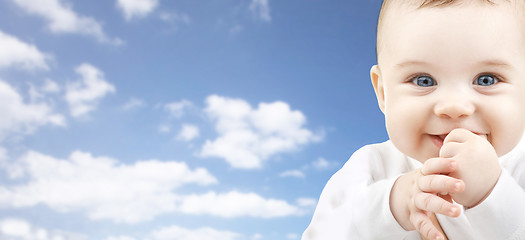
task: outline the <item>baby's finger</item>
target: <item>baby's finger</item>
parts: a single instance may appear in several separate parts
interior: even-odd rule
[[[414,203],[416,208],[420,209],[424,211],[433,212],[437,213],[451,217],[458,217],[461,211],[459,207],[445,200],[444,199],[433,194],[425,193],[420,193],[415,196]]]
[[[453,129],[446,137],[445,136],[444,143],[451,142],[456,142],[461,143],[466,141],[475,134],[466,129],[460,128],[455,128],[457,129]]]
[[[465,185],[463,181],[449,176],[436,174],[432,175],[422,176],[417,179],[417,184],[420,190],[424,192],[431,193],[439,193],[445,195],[452,193],[457,193],[461,192],[465,189]]]
[[[442,158],[452,158],[458,154],[464,147],[464,143],[452,142],[447,142],[443,144],[439,152],[439,157]]]
[[[452,172],[456,170],[457,168],[457,164],[456,160],[452,159],[444,158],[431,158],[426,161],[421,169],[421,173],[424,175],[437,174],[447,174]]]
[[[435,227],[430,219],[425,213],[421,212],[415,212],[410,215],[410,220],[418,232],[427,239],[444,239],[444,238],[440,231]]]

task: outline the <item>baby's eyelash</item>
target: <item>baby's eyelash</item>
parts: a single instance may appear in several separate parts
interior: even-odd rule
[[[417,74],[413,74],[406,78],[405,82],[410,83],[412,82],[419,77],[428,77],[434,79],[430,74],[422,73],[415,73]]]
[[[476,79],[484,75],[492,76],[493,77],[499,81],[504,81],[504,78],[498,74],[490,72],[484,72],[482,73],[481,73],[475,76],[475,80]]]
[[[473,81],[472,84],[477,85],[483,87],[491,87],[502,82],[502,77],[499,76],[499,75],[492,73],[481,73],[476,76]]]

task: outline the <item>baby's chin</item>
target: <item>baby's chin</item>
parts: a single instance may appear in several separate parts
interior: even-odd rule
[[[433,155],[431,156],[420,158],[414,158],[414,159],[423,164],[428,160],[430,159],[440,157],[437,155]]]
[[[396,141],[397,139],[391,139],[392,142],[397,149],[406,156],[412,159],[422,163],[426,162],[426,160],[439,157],[439,153],[440,149],[435,146],[432,142],[427,139],[425,141],[421,141],[418,146],[417,143],[406,141]]]
[[[439,151],[429,151],[431,152],[421,153],[415,153],[417,154],[412,153],[412,154],[404,152],[403,153],[410,158],[415,160],[421,163],[425,163],[428,159],[435,158],[439,157]]]

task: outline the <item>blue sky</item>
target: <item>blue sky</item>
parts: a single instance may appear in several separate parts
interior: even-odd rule
[[[381,0],[330,1],[308,0],[238,0],[204,1],[126,0],[99,1],[45,0],[1,0],[0,8],[0,239],[177,240],[240,239],[298,239],[310,221],[317,200],[325,183],[360,146],[387,140],[383,117],[378,108],[369,77],[369,69],[375,62],[375,26]]]

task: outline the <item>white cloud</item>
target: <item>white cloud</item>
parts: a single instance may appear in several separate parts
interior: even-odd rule
[[[60,91],[61,90],[59,85],[57,83],[50,79],[46,79],[44,80],[44,84],[41,88],[42,91],[46,93],[56,93]]]
[[[296,200],[298,206],[305,207],[315,207],[317,204],[317,200],[313,198],[300,198]]]
[[[260,103],[257,109],[253,109],[246,101],[239,99],[232,99],[214,95],[206,98],[207,106],[205,111],[210,118],[216,122],[215,128],[219,136],[214,140],[207,140],[201,151],[201,155],[205,157],[217,157],[224,158],[232,167],[250,169],[262,167],[262,161],[278,153],[288,152],[296,150],[301,146],[311,142],[318,141],[323,137],[318,134],[314,134],[303,126],[306,122],[305,116],[299,111],[295,110],[291,110],[288,104],[283,102],[264,103]]]
[[[48,62],[51,58],[49,54],[43,53],[33,45],[24,42],[15,37],[0,31],[0,68],[17,67],[30,70],[37,69],[49,70]]]
[[[43,102],[26,104],[20,94],[11,86],[7,83],[0,80],[0,106],[0,111],[2,115],[0,118],[0,141],[4,139],[11,134],[31,134],[39,127],[46,125],[65,126],[66,124],[64,117],[62,115],[54,113],[50,105]]]
[[[258,240],[263,238],[263,235],[259,234],[260,233],[256,233],[252,235],[250,239],[253,240]]]
[[[191,21],[191,19],[188,14],[183,13],[167,12],[164,11],[159,14],[159,18],[164,21],[167,22],[176,23],[180,23],[189,24]]]
[[[166,227],[153,231],[151,235],[152,240],[220,240],[236,240],[241,238],[241,234],[229,231],[219,230],[207,227],[206,228],[192,229],[183,228],[178,226],[169,226],[171,227]]]
[[[75,151],[65,160],[59,159],[36,152],[30,151],[20,158],[12,168],[18,168],[20,173],[16,175],[17,183],[23,177],[29,182],[17,185],[0,187],[0,206],[21,208],[35,206],[41,204],[61,212],[84,211],[90,219],[108,219],[116,222],[135,223],[149,220],[158,215],[176,211],[176,202],[181,198],[174,193],[175,189],[187,184],[210,185],[218,182],[207,170],[200,168],[192,170],[184,163],[171,161],[164,162],[156,160],[141,161],[128,165],[120,163],[114,159],[106,157],[93,157],[90,153]]]
[[[121,10],[124,15],[125,19],[129,21],[130,20],[134,18],[140,18],[145,17],[155,10],[155,9],[158,5],[158,0],[117,0],[116,4],[119,9]]]
[[[286,238],[289,239],[293,239],[291,240],[295,239],[299,239],[299,238],[298,234],[294,233],[288,233],[287,235],[286,233]]]
[[[42,228],[34,226],[28,222],[24,220],[11,218],[4,219],[0,220],[0,235],[1,239],[6,240],[57,240],[61,239],[74,240],[87,240],[86,236],[80,234],[54,230],[52,231]]]
[[[105,240],[134,240],[136,239],[131,237],[125,236],[121,236],[115,237],[111,236],[113,237],[109,237]]]
[[[112,39],[106,35],[102,28],[101,24],[91,17],[87,17],[81,16],[72,10],[72,4],[63,0],[40,0],[36,1],[32,0],[12,0],[14,2],[28,13],[42,17],[48,22],[48,27],[52,33],[73,33],[91,36],[103,43],[109,43],[119,45],[123,43],[119,38]]]
[[[50,79],[45,79],[43,84],[42,85],[37,87],[31,83],[29,83],[29,97],[31,102],[46,101],[51,102],[54,100],[50,99],[46,99],[47,95],[51,94],[55,94],[59,92],[60,92],[60,86],[55,82]]]
[[[175,225],[163,227],[151,231],[145,239],[150,240],[238,240],[242,239],[242,234],[234,232],[224,230],[220,230],[209,227],[203,227],[196,229],[191,229],[182,227]],[[132,237],[126,236],[112,237],[107,238],[106,240],[134,240],[137,239]],[[250,238],[254,240],[261,238]]]
[[[169,103],[164,105],[164,110],[168,112],[171,116],[175,118],[179,118],[183,116],[186,110],[192,106],[193,106],[192,102],[184,99],[182,101]]]
[[[171,131],[171,127],[170,126],[165,124],[162,124],[158,126],[158,129],[159,133],[166,134],[170,132]]]
[[[287,170],[289,171],[282,172],[280,175],[280,177],[290,177],[301,178],[305,178],[305,174],[302,171],[298,170]]]
[[[37,89],[32,83],[28,83],[29,87],[28,96],[29,94],[29,102],[33,103],[39,101],[43,100],[45,96],[38,90]]]
[[[196,126],[188,124],[184,124],[180,132],[177,136],[176,138],[179,140],[184,141],[190,141],[194,139],[199,136],[199,128]]]
[[[329,169],[336,166],[338,164],[334,162],[331,162],[325,159],[326,158],[319,157],[317,160],[312,163],[312,166],[317,170],[324,170]]]
[[[188,195],[183,198],[179,211],[188,214],[193,214],[200,215],[205,214],[227,218],[242,217],[248,216],[262,218],[272,218],[304,214],[304,210],[290,204],[282,200],[270,199],[266,199],[254,193],[242,193],[236,191],[220,194],[211,192],[201,195]]]
[[[252,0],[249,7],[250,10],[255,17],[263,21],[267,22],[271,22],[270,8],[269,5],[268,0]]]
[[[136,109],[142,107],[146,105],[144,101],[140,99],[134,98],[132,98],[128,100],[129,101],[125,103],[123,107],[124,110],[131,110]]]
[[[6,235],[14,237],[28,237],[28,235],[30,235],[31,228],[30,224],[24,221],[16,219],[7,219],[0,222],[0,230],[2,233],[2,235]]]
[[[169,32],[174,32],[178,30],[180,25],[185,24],[183,25],[188,25],[191,23],[191,19],[188,14],[184,13],[180,13],[171,11],[170,12],[166,11],[162,11],[158,14],[158,18],[162,21],[166,23],[168,27],[168,29],[164,30],[168,33]]]
[[[81,77],[81,79],[75,82],[68,84],[66,88],[66,99],[69,105],[71,114],[74,117],[78,117],[83,116],[96,109],[99,100],[109,93],[115,92],[115,87],[104,79],[104,73],[90,64],[84,63],[77,67],[75,70]]]
[[[0,146],[0,166],[2,162],[8,159],[8,151],[4,148]]]

